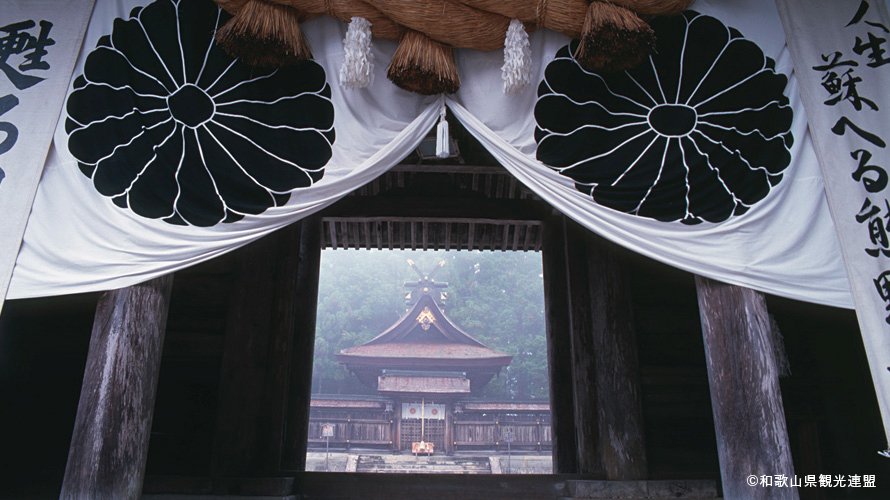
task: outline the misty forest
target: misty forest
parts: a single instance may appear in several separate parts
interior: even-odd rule
[[[490,399],[519,400],[548,399],[548,386],[542,266],[540,253],[476,251],[429,251],[325,250],[322,254],[312,390],[314,394],[376,394],[373,389],[363,386],[358,379],[336,361],[335,355],[343,349],[364,343],[381,333],[406,313],[406,296],[411,290],[405,282],[417,282],[420,275],[408,265],[409,258],[422,273],[431,273],[444,259],[445,265],[435,273],[435,282],[448,282],[444,313],[460,328],[489,347],[513,355],[513,362],[474,396]]]

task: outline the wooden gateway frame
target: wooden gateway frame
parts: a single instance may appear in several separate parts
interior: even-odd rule
[[[449,498],[579,498],[599,492],[623,499],[632,493],[650,498],[716,498],[717,472],[698,471],[699,476],[650,480],[637,334],[627,274],[628,253],[592,234],[547,206],[469,141],[461,146],[471,166],[433,163],[402,164],[323,211],[203,267],[102,294],[96,309],[85,374],[62,489],[62,498],[147,498],[155,494],[258,496],[277,498],[414,498],[418,496]],[[542,251],[551,396],[554,475],[495,477],[384,476],[304,472],[321,248],[361,248],[468,249]],[[722,489],[724,498],[797,498],[796,488],[752,488],[745,483],[750,473],[795,474],[765,300],[759,292],[695,277],[697,295]],[[189,352],[218,357],[219,374],[208,473],[181,477],[145,473],[163,347],[166,359]],[[214,321],[200,322],[187,301],[217,296]],[[185,331],[208,328],[211,322],[221,335],[189,336]],[[220,287],[223,274],[230,288]],[[709,411],[706,400],[698,409]]]

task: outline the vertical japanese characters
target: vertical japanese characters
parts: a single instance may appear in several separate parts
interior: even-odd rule
[[[8,24],[0,28],[0,69],[16,91],[0,96],[0,131],[3,135],[0,141],[0,157],[16,145],[18,137],[18,128],[13,122],[3,120],[3,116],[19,104],[19,93],[26,92],[44,80],[40,73],[50,69],[50,65],[42,59],[48,54],[47,47],[56,44],[49,36],[53,23],[44,20],[36,22],[32,19]],[[0,167],[0,184],[5,177],[5,172]]]
[[[863,114],[880,112],[879,106],[869,96],[860,94],[859,86],[877,71],[887,71],[883,67],[889,63],[885,46],[890,29],[882,23],[871,20],[873,14],[869,1],[863,0],[854,15],[842,29],[849,33],[850,43],[843,49],[821,55],[821,60],[811,68],[821,74],[821,84],[827,95],[823,105],[843,107],[840,117],[830,129],[833,134],[842,136],[848,133],[858,136],[856,142],[862,145],[848,152],[852,160],[852,180],[861,183],[867,194],[854,220],[866,230],[867,238],[864,242],[864,252],[873,258],[887,260],[884,271],[872,278],[876,292],[886,305],[886,310],[890,312],[890,238],[887,233],[890,228],[890,202],[887,197],[888,174],[885,167],[875,161],[875,152],[887,148],[886,140],[878,134],[857,124],[857,118]],[[890,314],[884,320],[890,324]]]

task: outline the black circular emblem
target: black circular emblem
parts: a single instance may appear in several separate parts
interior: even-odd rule
[[[775,63],[754,43],[712,17],[686,10],[682,15],[654,19],[651,23],[658,39],[657,52],[632,71],[604,74],[586,72],[572,58],[577,41],[559,50],[555,59],[547,66],[535,110],[537,159],[575,182],[576,188],[600,204],[620,211],[662,221],[681,221],[688,224],[724,221],[747,210],[765,197],[780,180],[790,161],[792,110],[783,92],[788,78],[775,71]]]
[[[323,68],[313,61],[282,69],[255,69],[229,57],[212,42],[215,31],[227,20],[227,15],[210,0],[158,0],[145,7],[134,9],[127,20],[115,19],[111,36],[103,36],[89,55],[67,103],[68,146],[83,173],[89,177],[98,192],[143,217],[160,219],[173,224],[207,226],[236,221],[287,202],[293,189],[310,186],[321,178],[332,153],[334,111]]]

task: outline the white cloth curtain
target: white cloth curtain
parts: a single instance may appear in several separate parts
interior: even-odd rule
[[[74,64],[92,8],[93,0],[72,0],[61,5],[51,0],[6,0],[0,4],[0,19],[4,25],[4,74],[0,76],[0,214],[0,267],[0,309],[3,303],[41,174],[59,115],[58,111],[65,97]]]
[[[396,47],[393,43],[374,41],[375,85],[365,89],[349,90],[341,88],[336,81],[341,62],[346,25],[326,16],[303,24],[302,28],[312,47],[315,62],[323,67],[331,92],[336,138],[323,177],[313,186],[294,190],[286,204],[240,220],[208,227],[182,226],[144,217],[114,205],[109,197],[100,195],[86,176],[78,169],[77,161],[69,151],[64,109],[37,194],[9,289],[8,298],[43,296],[111,289],[130,285],[172,272],[228,252],[319,210],[383,173],[411,152],[436,122],[441,102],[435,98],[425,98],[400,90],[387,81],[384,70]],[[82,75],[86,58],[103,35],[111,34],[114,18],[128,19],[132,8],[149,2],[117,2],[98,0],[74,74]],[[171,31],[175,21],[163,28]]]
[[[885,38],[890,19],[884,4],[880,1],[836,0],[803,3],[785,0],[777,0],[795,64],[800,76],[803,101],[814,120],[811,126],[822,171],[827,183],[827,192],[839,235],[861,331],[884,424],[885,436],[890,435],[890,303],[890,242],[887,235],[887,220],[890,216],[886,168],[890,160],[885,144],[890,135],[887,119],[890,100],[887,90],[890,80],[881,61],[882,55],[869,48],[857,51],[856,47],[873,40]],[[845,94],[843,88],[834,90],[832,82],[847,81],[857,91]],[[849,126],[839,135],[837,125],[845,123]],[[866,134],[856,133],[851,127],[857,127]]]
[[[690,7],[698,12],[715,17],[757,44],[767,56],[775,60],[777,71],[790,76],[785,92],[793,109],[791,160],[782,179],[765,198],[744,214],[733,216],[723,222],[689,225],[623,213],[595,203],[590,196],[576,189],[572,180],[536,160],[535,117],[537,89],[534,84],[515,97],[492,91],[500,86],[499,54],[459,51],[458,60],[463,82],[460,90],[447,101],[455,115],[510,172],[542,198],[579,223],[606,238],[639,253],[681,269],[725,282],[800,300],[850,308],[851,304],[849,289],[824,193],[822,180],[807,129],[806,115],[801,105],[789,55],[784,43],[782,27],[772,0],[746,0],[737,2],[697,1]],[[529,36],[533,55],[532,82],[542,82],[546,68],[558,50],[570,41],[563,36],[549,31],[536,31]]]
[[[362,90],[343,90],[336,81],[343,55],[344,24],[325,17],[302,25],[312,45],[315,63],[324,68],[334,112],[335,139],[323,177],[313,185],[292,190],[288,202],[238,220],[208,226],[179,225],[139,215],[133,209],[116,206],[112,196],[103,195],[79,167],[82,145],[68,143],[83,124],[65,122],[71,110],[71,97],[57,130],[10,285],[9,298],[42,296],[110,289],[134,284],[225,253],[317,211],[387,170],[410,152],[435,124],[441,100],[412,95],[393,86],[383,74],[396,45],[374,39],[375,71],[374,85]],[[806,129],[806,118],[799,101],[796,81],[792,75],[784,91],[795,118],[787,126],[794,138],[787,167],[767,195],[744,212],[719,221],[691,225],[624,213],[602,206],[574,187],[576,182],[538,161],[535,138],[537,89],[548,65],[568,39],[552,32],[539,31],[531,34],[532,86],[515,96],[503,96],[500,69],[504,57],[498,52],[455,51],[463,83],[459,92],[446,100],[452,112],[512,174],[552,205],[595,232],[630,249],[679,268],[730,283],[811,302],[850,307],[850,295],[833,228],[825,202],[822,181]],[[791,66],[774,3],[770,0],[747,0],[735,2],[699,1],[692,8],[718,19],[757,44],[781,74],[791,74]],[[148,3],[98,0],[74,74],[83,75],[88,54],[116,27],[114,18],[129,19],[132,7]],[[75,93],[85,83],[74,78],[68,92]],[[118,198],[116,202],[130,208],[139,204]],[[101,70],[86,65],[87,76]],[[149,6],[165,2],[176,5],[172,0],[158,0]],[[325,101],[320,93],[312,99]]]

